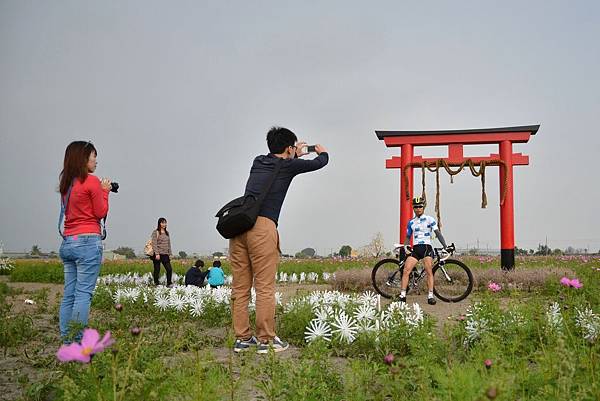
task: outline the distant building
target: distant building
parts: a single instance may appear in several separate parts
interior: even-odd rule
[[[127,256],[123,255],[117,254],[112,251],[103,251],[103,260],[125,260]]]

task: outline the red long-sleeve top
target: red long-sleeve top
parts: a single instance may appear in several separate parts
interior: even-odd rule
[[[66,208],[64,234],[69,236],[78,234],[91,233],[101,234],[100,220],[107,216],[109,206],[108,203],[108,195],[109,191],[102,188],[99,178],[93,175],[88,174],[87,178],[82,183],[79,179],[75,179]]]

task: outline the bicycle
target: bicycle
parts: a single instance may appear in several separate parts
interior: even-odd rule
[[[455,251],[455,246],[452,244],[445,249],[441,248],[434,248],[435,255],[433,259],[434,294],[439,299],[445,302],[458,302],[464,299],[471,293],[473,286],[473,275],[467,265],[457,259],[449,259]],[[403,245],[395,244],[394,252],[398,258],[388,258],[380,260],[374,267],[371,274],[372,282],[375,289],[382,296],[389,299],[397,298],[401,290],[401,281],[404,270],[405,259]],[[419,270],[416,265],[409,275],[407,294],[412,290],[417,290],[420,282],[427,276],[423,265]]]

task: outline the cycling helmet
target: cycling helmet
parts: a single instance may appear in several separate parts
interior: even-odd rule
[[[418,196],[412,199],[412,203],[413,207],[416,206],[421,206],[425,207],[426,203],[425,198],[426,197]]]

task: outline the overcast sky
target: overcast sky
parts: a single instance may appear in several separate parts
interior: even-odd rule
[[[57,250],[61,241],[56,229],[59,206],[57,185],[66,146],[73,140],[92,140],[99,152],[97,175],[108,176],[122,185],[119,194],[111,194],[106,247],[129,246],[140,252],[159,216],[167,217],[174,251],[203,252],[222,251],[227,245],[214,228],[216,211],[227,201],[242,194],[253,157],[267,152],[265,135],[271,125],[288,127],[309,143],[321,143],[330,151],[330,163],[323,170],[295,177],[283,207],[279,227],[282,251],[291,253],[312,246],[322,255],[348,244],[355,248],[366,244],[380,231],[389,247],[399,239],[399,170],[385,170],[385,159],[399,154],[399,149],[387,149],[374,130],[415,130],[458,129],[541,124],[540,130],[527,144],[515,145],[515,151],[530,155],[530,166],[515,166],[515,244],[532,249],[547,239],[549,246],[600,249],[597,155],[600,145],[597,128],[600,124],[600,2],[588,1],[445,1],[441,2],[261,1],[0,1],[0,239],[7,250],[22,251],[37,243],[44,251]],[[498,168],[491,167],[487,174],[488,209],[481,209],[480,182],[466,171],[451,184],[446,174],[441,175],[442,229],[447,240],[463,247],[499,248]],[[497,151],[497,145],[466,148],[465,155],[484,156]],[[445,148],[416,149],[415,155],[446,156]],[[428,199],[435,197],[434,174],[429,173]],[[426,212],[434,215],[432,202]]]

